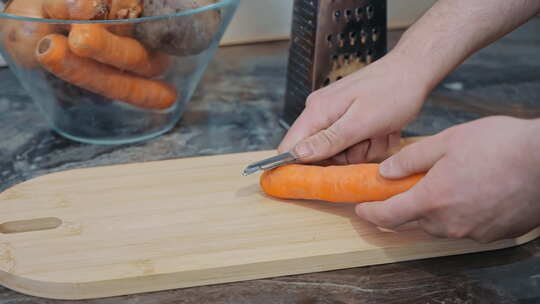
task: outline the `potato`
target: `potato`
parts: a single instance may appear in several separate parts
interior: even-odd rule
[[[53,24],[37,22],[15,20],[11,19],[3,19],[0,24],[0,35],[5,49],[9,54],[11,59],[20,66],[24,68],[31,69],[37,67],[38,63],[35,57],[35,49],[38,42],[41,38],[55,31],[55,27]],[[41,6],[42,0],[36,0],[29,2],[26,0],[12,0],[8,5],[4,12],[15,15],[38,18],[43,18]]]
[[[138,18],[141,14],[143,8],[142,5],[142,0],[110,0],[110,6],[107,20],[108,19],[127,19]]]
[[[142,1],[144,0],[110,0],[110,6],[108,15],[107,19],[132,19],[140,17],[143,8]],[[108,30],[113,33],[117,35],[124,36],[133,36],[134,30],[134,23],[125,23],[127,24],[114,25],[108,26]]]
[[[219,29],[221,22],[221,15],[219,10],[213,10],[193,15],[165,19],[157,21],[145,22],[138,24],[135,29],[136,38],[150,48],[170,54],[170,55],[183,56],[199,54],[210,46],[213,38]],[[220,0],[144,0],[143,12],[143,16],[154,16],[174,14],[180,11],[192,9],[212,4]]]

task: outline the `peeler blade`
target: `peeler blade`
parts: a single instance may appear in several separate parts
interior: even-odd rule
[[[246,176],[253,174],[257,172],[271,169],[287,164],[296,162],[297,158],[294,154],[288,152],[254,163],[246,167],[244,171],[243,170],[243,175]]]

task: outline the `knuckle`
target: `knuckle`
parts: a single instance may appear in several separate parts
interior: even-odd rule
[[[436,184],[431,183],[428,179],[426,183],[422,185],[419,189],[419,195],[424,198],[421,202],[425,204],[426,209],[432,212],[442,211],[455,204],[456,200],[456,190],[453,186],[446,184],[442,185],[438,183]]]
[[[435,136],[440,136],[442,140],[441,142],[444,143],[448,144],[452,142],[454,138],[462,138],[462,125],[454,125],[444,130]]]
[[[421,207],[425,212],[427,214],[431,214],[441,209],[446,203],[446,199],[438,195],[438,193],[430,184],[428,180],[426,183],[420,183],[415,186],[416,190],[414,193],[414,198],[417,203],[421,205]]]
[[[398,170],[401,172],[410,172],[415,169],[414,168],[413,161],[411,157],[398,157],[393,160],[393,166]]]
[[[455,239],[461,239],[466,237],[469,235],[470,229],[467,227],[463,225],[458,225],[452,224],[454,225],[449,225],[446,227],[446,231],[447,237]]]
[[[390,214],[384,213],[378,213],[374,219],[377,226],[384,228],[390,228],[388,229],[395,228],[394,225],[393,219]]]
[[[335,146],[339,143],[340,139],[336,132],[331,128],[329,128],[319,132],[317,140],[317,144],[322,145],[329,147]]]
[[[370,144],[369,140],[367,140],[359,143],[350,148],[346,151],[347,160],[349,160],[349,163],[361,163],[367,161],[367,155],[369,150]]]
[[[306,107],[316,107],[320,106],[323,102],[324,98],[323,100],[322,94],[318,91],[315,91],[309,95],[306,101]]]
[[[407,146],[402,149],[396,156],[392,158],[393,160],[393,164],[396,168],[400,170],[410,172],[408,171],[414,169],[414,166],[413,161],[414,157],[410,157],[413,155],[413,151],[410,146]]]
[[[382,138],[377,138],[372,140],[371,139],[371,144],[366,154],[366,161],[371,162],[384,156],[386,153],[388,149],[388,143],[385,138],[381,139]]]

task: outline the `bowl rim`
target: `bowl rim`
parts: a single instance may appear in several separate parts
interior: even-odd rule
[[[0,19],[9,19],[23,21],[27,21],[43,23],[64,24],[103,24],[134,23],[158,20],[191,15],[200,13],[233,5],[237,5],[242,0],[220,0],[218,2],[197,8],[194,9],[184,10],[171,14],[154,16],[143,17],[127,19],[95,20],[63,20],[21,16],[0,12]]]

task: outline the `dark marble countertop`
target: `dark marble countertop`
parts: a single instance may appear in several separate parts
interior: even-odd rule
[[[0,69],[0,191],[24,180],[52,172],[74,168],[195,156],[271,149],[276,147],[285,131],[279,124],[284,92],[287,55],[287,42],[221,48],[211,65],[181,121],[174,130],[158,138],[142,143],[118,146],[95,146],[73,142],[61,137],[50,130],[43,117],[8,69]],[[540,239],[520,247],[490,252],[294,276],[201,287],[89,301],[87,303],[307,303],[540,303]],[[488,115],[510,115],[527,118],[540,117],[540,20],[538,18],[472,57],[454,72],[432,93],[419,118],[405,129],[405,135],[429,135],[454,125]],[[0,287],[0,304],[17,303],[57,303],[52,300],[36,299]],[[391,32],[390,45],[394,44],[401,32]]]

